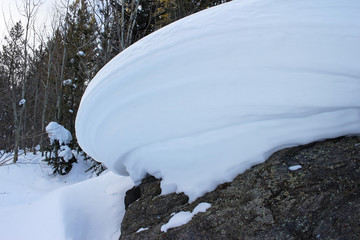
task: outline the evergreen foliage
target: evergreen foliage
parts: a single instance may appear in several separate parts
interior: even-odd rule
[[[77,162],[77,161],[74,155],[72,155],[72,158],[68,160],[65,160],[64,157],[59,154],[61,151],[61,146],[66,146],[64,145],[60,145],[58,140],[54,140],[54,142],[47,148],[49,155],[50,156],[46,155],[46,157],[44,161],[48,163],[53,169],[53,173],[56,174],[65,175],[71,171],[73,163]],[[74,144],[70,143],[70,146]]]

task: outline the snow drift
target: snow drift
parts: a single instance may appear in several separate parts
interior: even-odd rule
[[[51,239],[56,240],[75,239],[79,240],[118,239],[120,232],[119,226],[125,211],[125,207],[119,199],[123,199],[127,189],[132,187],[132,180],[109,172],[101,176],[69,186],[63,187],[48,193],[38,200],[29,204],[5,208],[0,208],[1,217],[0,215],[1,230],[0,235],[1,239],[17,240],[26,239],[31,239],[46,240]]]
[[[120,234],[120,225],[125,212],[125,206],[122,200],[127,190],[133,186],[132,180],[128,177],[119,176],[108,171],[104,172],[98,177],[92,177],[96,175],[85,171],[91,167],[90,163],[77,156],[78,162],[74,164],[70,173],[66,175],[52,175],[53,169],[44,162],[40,152],[36,155],[30,153],[24,154],[20,151],[18,163],[0,167],[0,240],[21,240],[25,239],[48,240],[67,240],[72,239],[81,240],[118,239]]]
[[[147,173],[161,178],[163,194],[175,191],[184,192],[193,200],[222,183],[231,180],[238,174],[250,167],[265,160],[270,154],[281,148],[337,136],[360,133],[360,23],[360,2],[356,0],[327,0],[271,1],[240,0],[221,5],[183,19],[160,30],[139,41],[118,55],[99,72],[89,85],[82,99],[76,121],[77,138],[82,148],[95,159],[104,163],[114,172],[124,175],[129,174],[137,184]]]

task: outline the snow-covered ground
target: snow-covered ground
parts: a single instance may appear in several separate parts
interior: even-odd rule
[[[76,121],[77,138],[82,148],[97,160],[104,162],[111,171],[94,178],[84,173],[86,163],[76,164],[68,176],[51,176],[52,171],[36,156],[27,155],[32,161],[22,158],[17,165],[0,167],[0,239],[12,240],[33,239],[87,239],[118,239],[120,231],[120,224],[124,211],[123,199],[126,190],[132,187],[133,183],[130,179],[113,173],[128,175],[137,183],[148,173],[162,179],[162,193],[184,192],[193,200],[222,183],[230,180],[253,165],[262,162],[277,149],[327,138],[360,133],[360,0],[235,0],[199,13],[172,24],[139,41],[116,57],[100,71],[90,84],[81,102]],[[192,217],[199,209],[192,212],[179,213],[165,226],[164,230],[182,224]]]
[[[84,173],[91,165],[83,160],[75,163],[70,173],[66,176],[52,175],[53,169],[42,161],[41,155],[26,154],[21,156],[17,164],[0,167],[0,239],[9,240],[21,240],[25,239],[38,240],[57,240],[74,239],[78,240],[119,239],[121,219],[124,213],[124,205],[122,201],[125,193],[133,184],[129,177],[118,176],[109,171],[102,174],[98,177],[94,177],[92,173]]]
[[[256,164],[262,162],[275,151],[285,147],[303,144],[322,139],[360,133],[360,0],[296,0],[290,1],[268,0],[236,0],[188,17],[161,29],[131,46],[116,57],[102,69],[90,83],[82,99],[76,121],[77,138],[82,148],[95,159],[102,162],[115,173],[129,175],[137,184],[147,173],[161,179],[162,193],[185,192],[191,201]]]

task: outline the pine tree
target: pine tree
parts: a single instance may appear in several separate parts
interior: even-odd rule
[[[23,82],[22,73],[21,69],[18,67],[23,65],[23,48],[22,39],[24,30],[20,22],[18,22],[11,29],[8,36],[5,37],[5,44],[3,47],[0,58],[4,77],[3,79],[8,87],[8,91],[6,94],[8,102],[7,107],[12,108],[7,110],[7,112],[12,111],[13,119],[11,126],[9,126],[12,130],[12,141],[14,152],[14,162],[16,162],[18,158],[18,151],[19,147],[22,128],[20,118],[20,114],[22,107],[21,91]]]
[[[63,125],[74,135],[75,132],[74,123],[77,110],[80,103],[81,97],[87,86],[98,70],[96,63],[97,34],[97,23],[95,20],[95,16],[89,12],[88,5],[86,0],[76,0],[70,7],[68,18],[66,19],[68,25],[68,29],[66,38],[67,42],[67,57],[65,63],[66,72],[63,83],[62,81],[63,95],[63,107],[62,118],[60,122]]]

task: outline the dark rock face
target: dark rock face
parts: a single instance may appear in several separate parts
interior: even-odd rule
[[[140,186],[142,195],[140,199],[130,205],[123,219],[120,239],[248,239],[287,239],[336,239],[349,240],[360,239],[360,144],[360,138],[354,137],[345,137],[282,150],[274,154],[264,163],[253,167],[242,174],[238,175],[233,182],[222,184],[218,188],[189,204],[187,197],[183,194],[172,194],[160,196],[159,180],[152,178],[146,178]],[[189,223],[176,228],[170,229],[166,232],[161,232],[161,226],[168,222],[173,212],[186,211],[191,211],[201,202],[207,202],[212,205],[206,212],[195,215]],[[288,168],[294,165],[302,165],[300,169],[292,171]],[[144,231],[136,233],[140,228],[149,228]]]
[[[141,197],[141,191],[139,186],[134,186],[134,187],[126,192],[125,199],[124,198],[125,209],[127,210],[131,203],[132,203]]]

